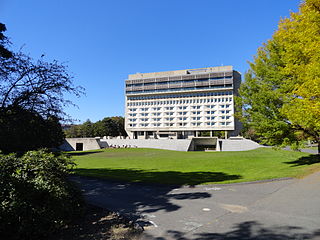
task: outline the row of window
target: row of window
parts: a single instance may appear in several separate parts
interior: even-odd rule
[[[233,92],[231,91],[221,91],[219,92],[213,92],[195,93],[177,94],[173,94],[167,95],[169,94],[164,95],[160,95],[142,96],[131,96],[126,99],[130,100],[151,100],[155,99],[156,100],[160,99],[177,98],[190,98],[201,97],[220,96],[226,96],[233,95]]]
[[[160,126],[168,127],[172,127],[177,126],[175,127],[193,126],[232,126],[232,123],[230,122],[219,122],[221,123],[213,122],[209,122],[203,123],[199,122],[185,123],[182,122],[178,123],[142,123],[138,124],[132,123],[134,124],[129,124],[129,127],[162,127]]]
[[[230,114],[231,112],[231,110],[227,110],[229,109],[225,110],[221,110],[217,111],[218,110],[205,111],[207,110],[201,111],[191,111],[173,112],[163,112],[165,113],[158,112],[144,113],[140,113],[140,115],[137,115],[137,113],[131,113],[131,111],[128,115],[131,117],[138,117],[155,116],[159,116],[164,115],[164,116],[168,115],[172,116],[175,115],[179,116],[180,115],[192,115],[209,114]],[[137,110],[131,110],[134,112]]]
[[[129,102],[128,101],[127,106],[143,106],[162,105],[167,105],[186,104],[205,103],[215,103],[232,102],[232,98],[230,97],[228,98],[220,98],[204,99],[178,100],[157,101],[144,102],[140,101],[136,102]]]
[[[205,120],[213,120],[219,118],[217,119],[226,120],[224,119],[228,120],[231,119],[231,116],[223,116],[215,117],[217,116],[213,116],[209,117],[190,117],[192,118],[185,117],[173,118],[175,117],[167,118],[142,118],[138,119],[143,122],[152,121],[159,121],[163,120],[168,121],[185,121],[194,120],[192,121],[198,120],[196,121]],[[129,118],[128,121],[131,122],[137,122],[138,120],[137,118]]]
[[[155,99],[156,100],[160,99],[177,98],[188,98],[201,97],[220,96],[226,96],[233,95],[233,92],[231,91],[221,91],[219,92],[213,92],[195,93],[177,94],[164,95],[160,95],[142,96],[135,96],[129,97],[126,99],[131,100],[151,100]]]
[[[185,83],[202,82],[206,82],[210,80],[214,80],[212,81],[219,80],[223,80],[232,79],[232,76],[226,76],[224,77],[208,78],[202,79],[178,80],[172,81],[154,82],[142,83],[126,84],[126,87],[130,87],[135,86],[139,87],[140,86],[160,85],[176,84]]]
[[[176,88],[160,89],[148,89],[133,91],[126,91],[126,94],[130,94],[147,93],[153,93],[172,92],[183,91],[202,90],[216,89],[227,88],[232,88],[233,85],[231,84],[225,84],[221,85],[205,86],[187,87]]]

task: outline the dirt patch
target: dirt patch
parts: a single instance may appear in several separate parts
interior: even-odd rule
[[[47,240],[103,240],[107,239],[116,240],[134,240],[138,239],[141,234],[143,229],[133,222],[115,213],[102,208],[91,205],[87,205],[83,218],[79,219],[73,223],[65,227],[61,230],[53,235]]]

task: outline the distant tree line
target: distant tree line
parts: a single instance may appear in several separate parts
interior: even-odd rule
[[[120,116],[116,116],[114,117],[105,117],[105,118],[94,123],[89,120],[89,119],[82,124],[77,125],[73,125],[69,128],[65,130],[65,134],[67,138],[86,137],[93,137],[100,136],[98,137],[109,136],[127,136],[126,132],[124,128],[124,118]]]

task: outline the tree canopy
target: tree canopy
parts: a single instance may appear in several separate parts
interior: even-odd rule
[[[245,81],[241,86],[239,92],[240,96],[237,100],[238,110],[238,116],[246,124],[253,128],[255,132],[263,143],[274,145],[285,145],[289,144],[297,146],[302,141],[310,139],[318,143],[320,142],[320,23],[320,2],[317,0],[306,0],[300,7],[298,13],[291,13],[290,17],[281,20],[277,30],[269,41],[259,48],[253,62],[250,63],[250,68],[245,77]]]
[[[108,136],[127,136],[127,135],[124,128],[124,118],[119,116],[114,116],[116,117],[107,117],[94,123],[89,120],[89,119],[82,124],[78,125],[72,125],[69,129],[65,130],[66,137],[74,138],[75,137],[92,137],[101,136],[99,137]]]
[[[0,150],[7,152],[32,150],[43,147],[57,147],[62,143],[64,136],[59,121],[67,118],[67,114],[63,111],[66,105],[73,104],[69,100],[65,99],[65,94],[81,95],[83,91],[81,87],[73,86],[73,78],[70,74],[66,65],[62,64],[55,60],[51,62],[45,61],[43,57],[36,61],[24,53],[9,51],[10,43],[3,34],[6,29],[4,24],[0,24],[0,127]]]
[[[0,23],[0,57],[7,58],[13,57],[12,56],[12,52],[7,49],[6,46],[7,44],[8,46],[9,42],[7,38],[4,34],[3,32],[7,31],[6,30],[6,26],[4,24]]]

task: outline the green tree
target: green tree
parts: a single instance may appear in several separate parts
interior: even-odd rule
[[[124,128],[124,118],[120,116],[116,116],[114,117],[105,117],[105,118],[94,123],[89,120],[89,119],[85,122],[83,124],[77,125],[73,125],[70,129],[66,130],[65,131],[66,137],[93,137],[97,136],[101,137],[106,136],[127,136],[127,135]]]
[[[311,139],[318,143],[320,153],[320,49],[319,45],[320,41],[320,2],[317,0],[307,0],[301,5],[298,13],[292,13],[290,18],[286,18],[280,21],[278,30],[274,34],[272,39],[259,48],[253,62],[250,63],[250,68],[245,77],[245,81],[240,88],[240,97],[236,99],[239,111],[237,114],[244,123],[253,129],[262,142],[271,145],[285,145],[290,144],[294,146],[298,146],[300,142],[306,139]]]
[[[31,149],[48,148],[52,148],[56,147],[62,143],[64,139],[64,135],[61,130],[61,126],[58,119],[53,116],[45,119],[41,116],[35,112],[31,112],[20,108],[0,110],[0,124],[1,128],[0,135],[0,148],[4,153],[13,152],[23,152]]]
[[[94,137],[94,125],[89,119],[83,123],[80,128],[81,136],[82,137]]]
[[[64,131],[66,137],[69,138],[75,138],[82,137],[81,129],[81,125],[72,125],[70,128]]]
[[[117,130],[117,136],[127,136],[127,134],[125,130],[125,121],[124,117],[118,116],[114,116],[116,117],[111,117],[111,118],[115,123]]]
[[[80,216],[83,204],[80,191],[76,189],[72,183],[68,181],[68,177],[74,165],[73,161],[67,156],[63,155],[50,153],[44,150],[30,151],[19,157],[15,154],[4,155],[0,153],[0,239],[15,239],[19,240],[36,239],[47,239],[49,234],[58,229],[68,224],[71,220]]]

